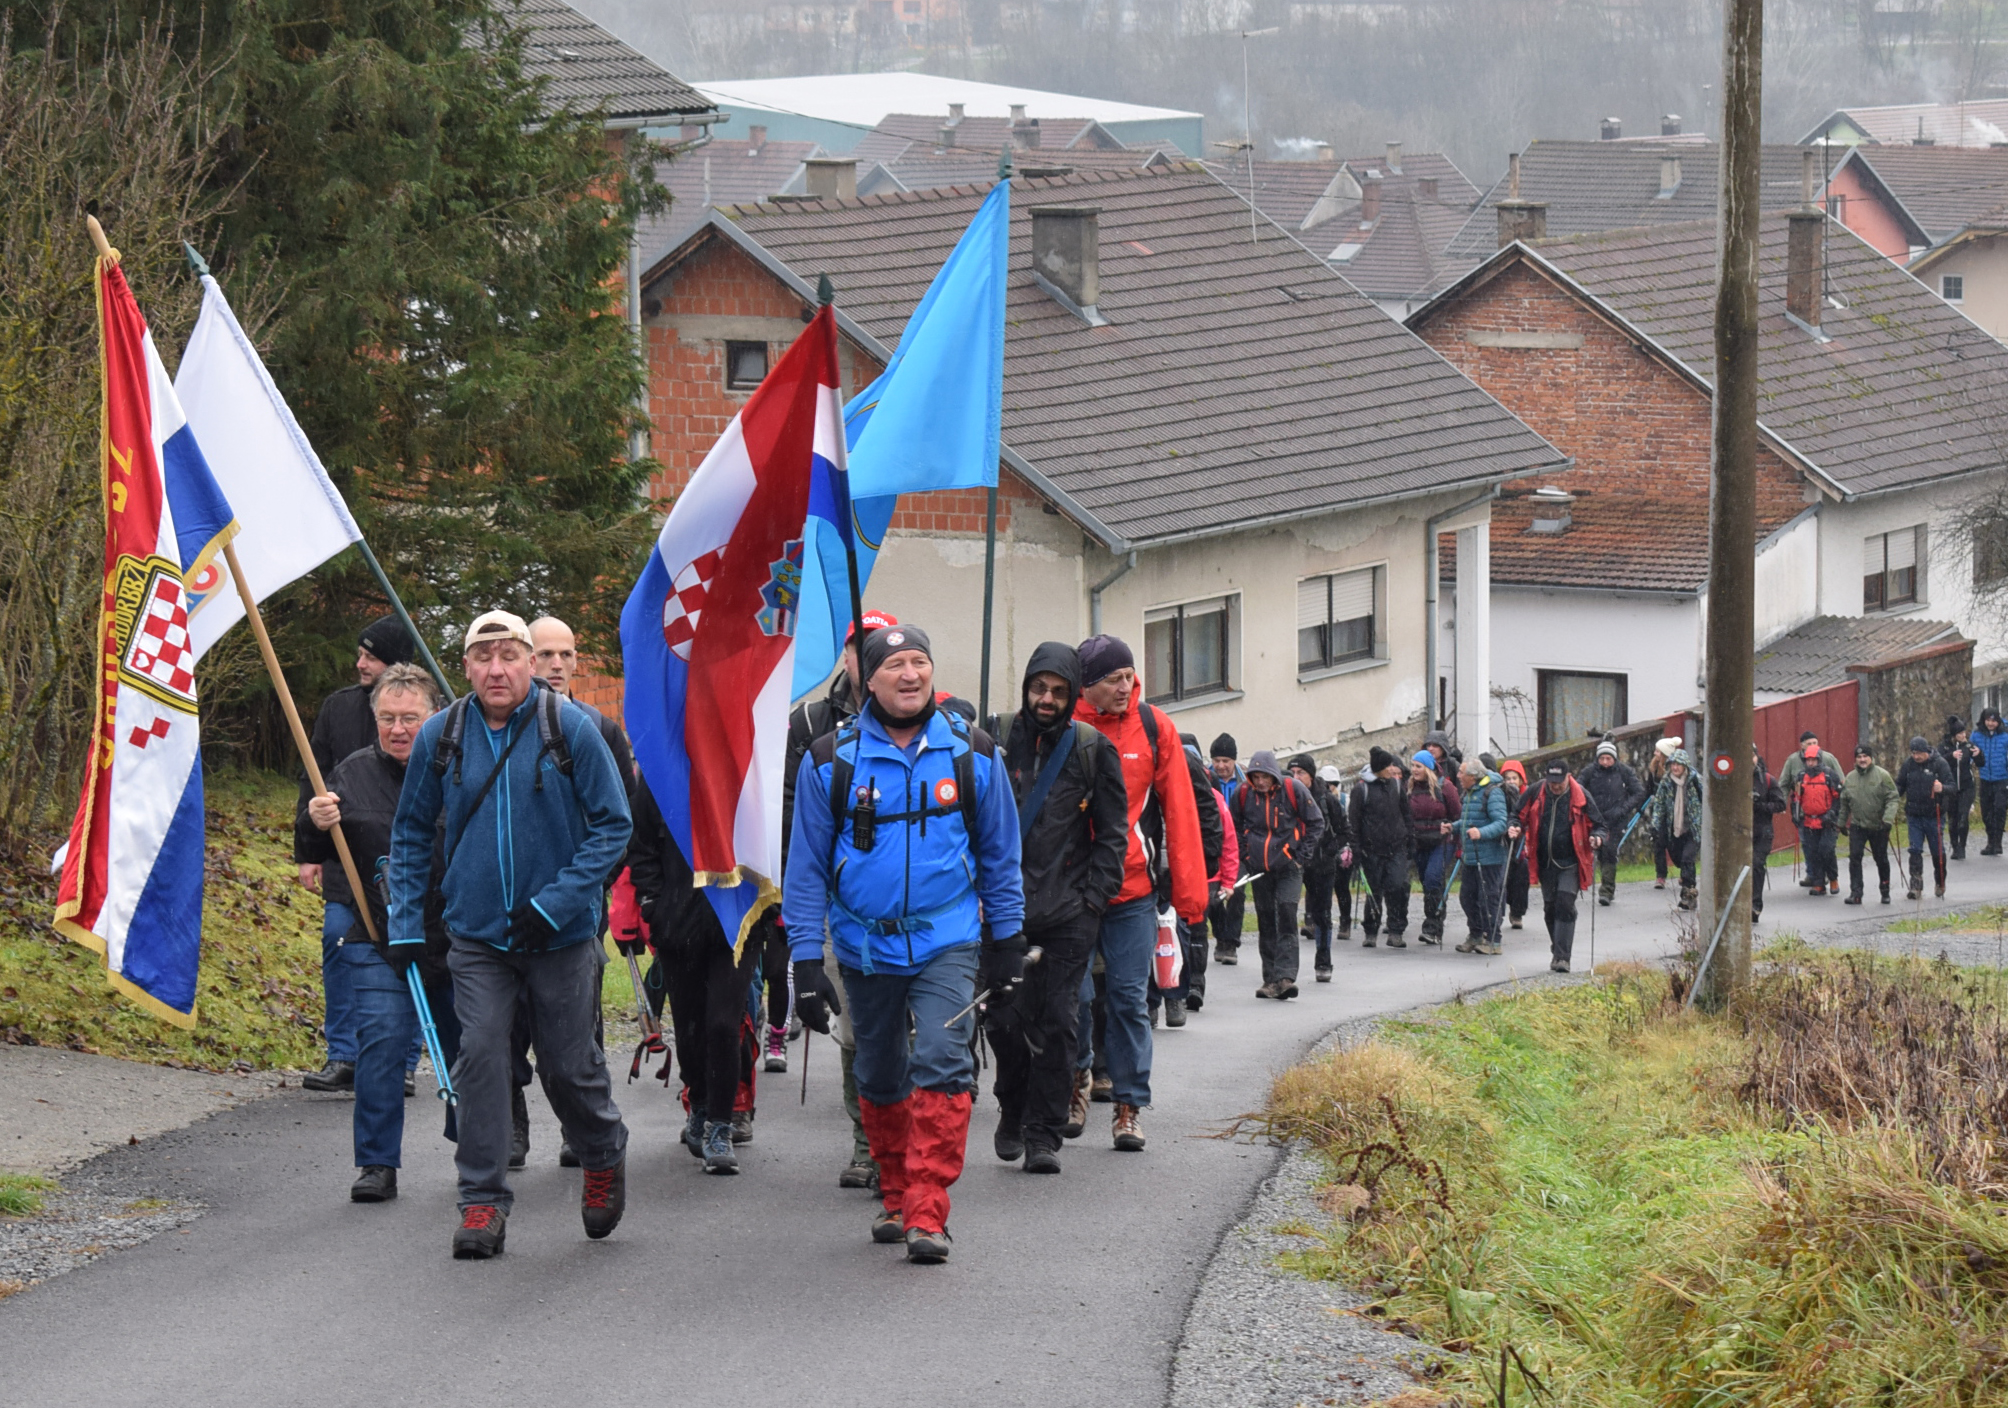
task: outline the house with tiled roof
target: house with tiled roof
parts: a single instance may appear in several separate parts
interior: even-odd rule
[[[1250,746],[1305,745],[1358,757],[1370,741],[1412,739],[1433,715],[1430,651],[1436,530],[1461,534],[1466,679],[1486,678],[1485,518],[1501,483],[1560,472],[1563,457],[1411,332],[1387,317],[1290,235],[1264,219],[1251,239],[1247,203],[1203,170],[1184,166],[1015,179],[1009,264],[991,705],[1007,707],[1033,645],[1109,631],[1132,642],[1150,696],[1205,738],[1225,728]],[[821,277],[834,285],[847,393],[863,388],[884,366],[922,295],[988,190],[989,183],[891,195],[772,202],[720,211],[645,274],[656,456],[667,466],[662,491],[675,493],[812,311]],[[932,629],[942,685],[972,698],[979,688],[986,495],[951,491],[903,499],[866,598]],[[1461,727],[1483,735],[1486,691],[1476,689]]]
[[[530,76],[544,80],[551,108],[582,112],[602,110],[609,130],[673,127],[716,117],[716,107],[709,99],[562,0],[507,0],[501,13],[524,31],[524,68]]]
[[[1997,337],[2008,332],[2008,207],[2008,149],[1947,146],[1864,146],[1850,149],[1835,166],[1826,201],[1832,215]]]
[[[1495,725],[1508,749],[1689,707],[1699,698],[1707,564],[1716,241],[1712,220],[1508,244],[1410,318],[1409,326],[1574,461],[1567,473],[1505,490],[1490,529]],[[1978,637],[1976,684],[2008,671],[2008,639],[1973,608],[1974,555],[1956,527],[1964,503],[2000,488],[2008,460],[2008,350],[1818,209],[1762,216],[1756,635],[1759,649],[1820,617],[1931,618]]]
[[[1479,191],[1449,158],[1439,153],[1403,152],[1402,144],[1390,142],[1382,155],[1338,159],[1325,146],[1326,159],[1307,161],[1249,161],[1224,158],[1206,163],[1222,182],[1251,199],[1264,216],[1290,231],[1393,317],[1404,317],[1441,281],[1442,261],[1453,238],[1464,228],[1479,198]]]
[[[1838,145],[1904,146],[1917,145],[1988,148],[2008,140],[2008,98],[1970,101],[1863,106],[1839,109],[1825,117],[1800,139],[1801,144],[1828,143]]]

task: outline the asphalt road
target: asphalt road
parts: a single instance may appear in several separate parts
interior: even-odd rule
[[[807,1107],[798,1106],[799,1070],[763,1083],[757,1134],[737,1178],[708,1178],[675,1141],[677,1103],[653,1081],[619,1089],[632,1129],[627,1220],[608,1242],[588,1243],[577,1220],[578,1173],[555,1166],[556,1127],[538,1098],[531,1167],[519,1175],[506,1256],[485,1264],[450,1260],[454,1179],[434,1100],[412,1101],[400,1200],[380,1207],[349,1204],[350,1103],[290,1090],[92,1161],[86,1170],[122,1186],[199,1199],[210,1211],[191,1225],[0,1302],[0,1404],[296,1405],[553,1403],[784,1402],[847,1405],[1163,1405],[1184,1317],[1205,1264],[1277,1159],[1274,1151],[1206,1136],[1262,1100],[1268,1080],[1339,1022],[1547,973],[1538,907],[1498,960],[1430,948],[1343,950],[1333,984],[1304,983],[1300,1001],[1257,1001],[1252,919],[1242,966],[1212,971],[1210,1004],[1181,1031],[1158,1031],[1148,1151],[1121,1155],[1109,1148],[1109,1107],[1097,1105],[1060,1178],[1031,1178],[989,1154],[994,1105],[982,1100],[951,1221],[957,1244],[950,1264],[920,1268],[867,1238],[872,1198],[834,1186],[848,1144],[833,1043],[815,1038]],[[1598,918],[1598,959],[1663,957],[1675,947],[1668,893],[1632,884]],[[1788,874],[1765,929],[1897,917],[1793,892]],[[1987,862],[1986,884],[1956,884],[1954,905],[2008,896],[2008,862]],[[1578,932],[1578,967],[1588,952],[1588,922]]]

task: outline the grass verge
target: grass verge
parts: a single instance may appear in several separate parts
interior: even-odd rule
[[[54,1190],[59,1186],[53,1181],[39,1176],[0,1172],[0,1215],[19,1217],[30,1216],[40,1212],[44,1205],[42,1194]]]
[[[1679,1011],[1665,975],[1638,969],[1588,984],[1449,1008],[1433,1021],[1389,1025],[1376,1041],[1299,1066],[1278,1079],[1264,1123],[1276,1135],[1312,1139],[1333,1170],[1323,1201],[1333,1219],[1316,1246],[1289,1259],[1306,1276],[1344,1280],[1382,1298],[1369,1312],[1455,1351],[1467,1351],[1439,1386],[1455,1403],[1500,1403],[1501,1347],[1509,1349],[1505,1400],[1580,1406],[2008,1404],[2008,1219],[1992,1117],[1973,1121],[1972,1105],[2002,1088],[2004,1045],[1990,1005],[1992,987],[1942,966],[1797,953],[1773,965],[1759,1000],[1735,1021]],[[1893,1052],[1856,1087],[1852,1074],[1871,1047]],[[1934,1123],[1930,1110],[1964,1103],[1963,1124]]]

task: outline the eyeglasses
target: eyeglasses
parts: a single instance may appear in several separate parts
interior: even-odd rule
[[[392,714],[379,712],[375,715],[376,721],[380,727],[387,729],[418,729],[428,716],[420,714]]]

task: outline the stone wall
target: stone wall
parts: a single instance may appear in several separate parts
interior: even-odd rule
[[[1942,741],[1946,718],[1955,714],[1970,724],[1974,640],[1962,639],[1933,645],[1886,661],[1849,667],[1849,674],[1858,681],[1858,737],[1875,748],[1878,761],[1893,771],[1906,753],[1910,737],[1923,735],[1935,746]]]

